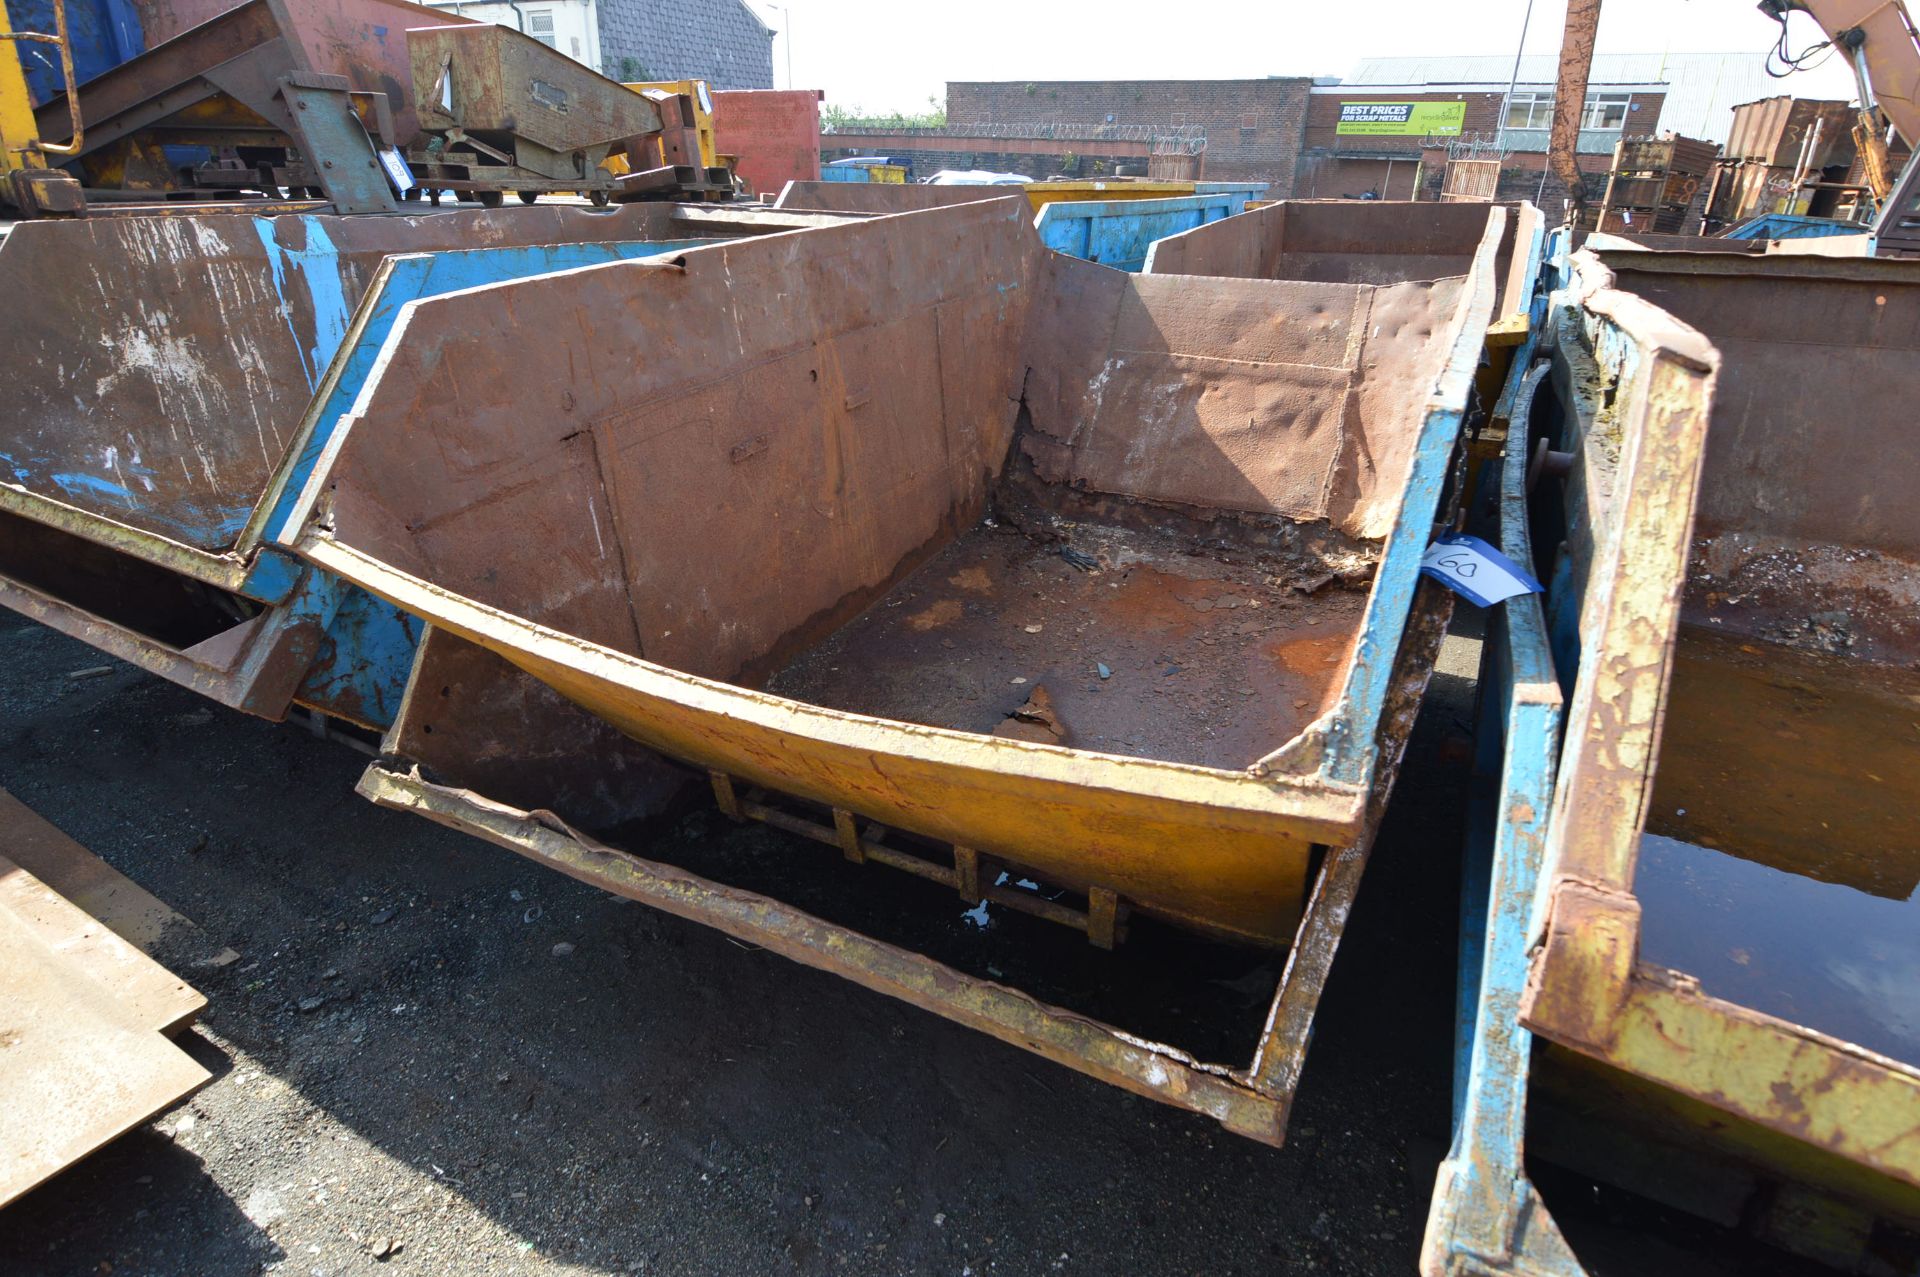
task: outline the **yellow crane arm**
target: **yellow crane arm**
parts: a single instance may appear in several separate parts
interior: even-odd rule
[[[1784,50],[1786,14],[1795,10],[1809,14],[1822,28],[1833,47],[1845,57],[1856,78],[1861,107],[1855,137],[1864,160],[1867,180],[1878,202],[1887,199],[1895,177],[1889,170],[1885,133],[1887,125],[1912,148],[1920,149],[1920,37],[1904,0],[1761,0],[1759,8],[1782,24]]]
[[[1878,107],[1897,134],[1911,147],[1920,150],[1920,35],[1904,0],[1764,0],[1760,8],[1779,19],[1793,9],[1809,14],[1820,25],[1837,50],[1846,56],[1860,86],[1863,107]]]

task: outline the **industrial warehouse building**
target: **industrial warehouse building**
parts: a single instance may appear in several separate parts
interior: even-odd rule
[[[1155,167],[1155,175],[1267,182],[1274,197],[1438,198],[1449,158],[1501,159],[1500,197],[1546,199],[1545,158],[1553,108],[1555,64],[1552,55],[1488,56],[1365,59],[1347,77],[1175,80],[949,82],[947,126],[937,130],[839,129],[823,140],[825,158],[884,153],[908,158],[921,176],[940,168],[991,168],[1045,176],[1098,177]],[[1783,82],[1768,75],[1763,51],[1731,53],[1599,54],[1594,58],[1576,151],[1591,195],[1599,196],[1618,140],[1667,132],[1724,144],[1733,125],[1732,107],[1783,92]],[[1835,65],[1790,81],[1799,94],[1846,99],[1853,90],[1844,68]]]

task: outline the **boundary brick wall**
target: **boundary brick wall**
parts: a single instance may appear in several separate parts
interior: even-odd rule
[[[1284,198],[1292,189],[1308,104],[1310,78],[1273,78],[1232,80],[1172,80],[949,82],[946,90],[948,127],[991,124],[1044,125],[1048,124],[1137,126],[1152,129],[1203,130],[1207,139],[1203,176],[1209,180],[1269,182],[1271,198]]]

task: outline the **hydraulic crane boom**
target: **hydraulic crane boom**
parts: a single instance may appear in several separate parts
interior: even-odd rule
[[[1920,37],[1904,0],[1761,0],[1759,8],[1784,26],[1789,12],[1806,12],[1822,27],[1833,47],[1846,57],[1856,79],[1862,109],[1855,137],[1866,162],[1868,180],[1877,201],[1886,201],[1896,176],[1888,170],[1885,133],[1888,126],[1911,148],[1920,149]]]

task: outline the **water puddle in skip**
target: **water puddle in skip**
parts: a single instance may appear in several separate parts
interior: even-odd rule
[[[1697,977],[1705,992],[1920,1066],[1920,672],[1748,642],[1690,629],[1681,632],[1656,784],[1634,883],[1643,908],[1641,958]]]

